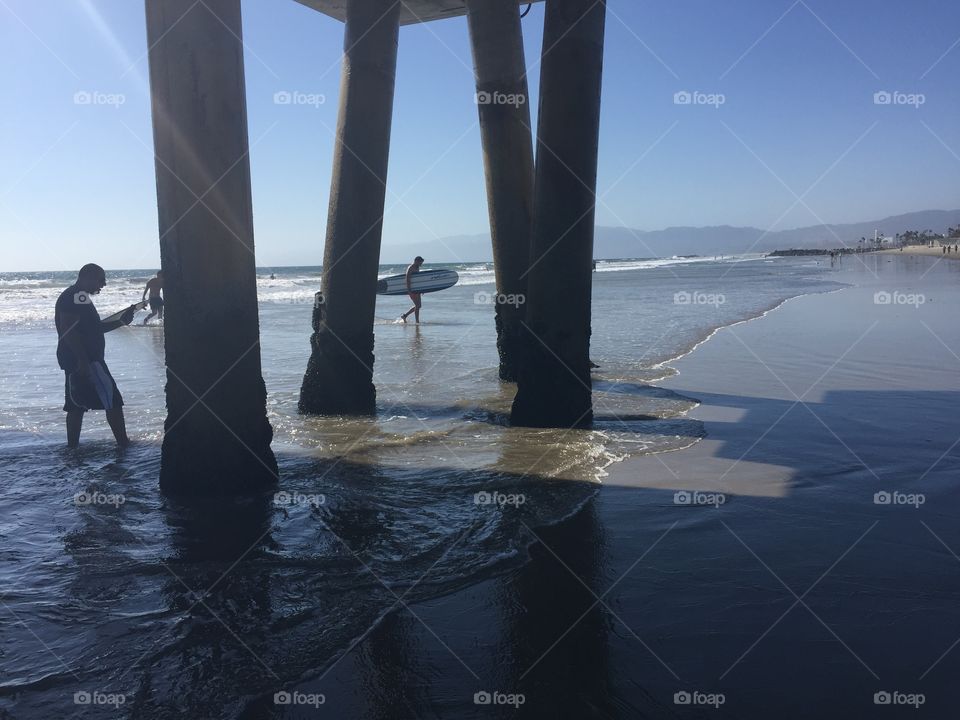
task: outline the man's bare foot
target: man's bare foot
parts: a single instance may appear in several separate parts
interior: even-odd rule
[[[400,318],[402,321],[402,322],[406,323],[406,315],[401,315]]]

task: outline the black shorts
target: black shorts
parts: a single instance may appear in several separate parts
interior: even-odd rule
[[[156,312],[164,307],[164,300],[160,297],[150,297],[149,300],[149,304],[151,311]]]
[[[97,410],[106,409],[103,399],[91,381],[77,377],[75,373],[65,371],[65,400],[63,410],[67,412],[83,412],[87,410]],[[107,392],[109,404],[115,409],[123,406],[123,398],[109,370],[103,361],[98,361],[103,369],[103,377],[107,382],[107,387],[101,387],[101,391]]]

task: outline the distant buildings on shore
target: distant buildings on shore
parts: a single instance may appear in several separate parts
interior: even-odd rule
[[[927,247],[952,246],[960,243],[960,224],[956,227],[949,227],[945,233],[936,233],[931,230],[917,231],[913,230],[902,233],[898,233],[893,237],[886,237],[881,231],[877,230],[872,241],[862,236],[856,244],[833,249],[811,248],[795,248],[784,250],[776,250],[768,254],[772,257],[803,256],[832,256],[856,253],[873,252],[885,249],[900,248],[915,246]]]

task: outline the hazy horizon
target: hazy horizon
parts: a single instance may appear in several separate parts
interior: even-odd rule
[[[448,249],[446,259],[432,260],[428,257],[426,265],[448,265],[492,262],[489,230],[434,239],[429,244],[424,242],[403,243],[383,246],[379,265],[402,265],[416,254],[424,254],[431,243]],[[758,232],[769,238],[776,238],[782,234],[814,230],[820,226],[806,226],[769,232],[755,226],[703,226],[699,227],[679,226],[649,230],[637,228],[597,225],[596,260],[630,260],[661,259],[684,255],[696,250],[696,244],[657,253],[640,238],[636,238],[635,253],[611,252],[603,247],[608,244],[605,233],[612,231],[652,235],[683,231],[703,233],[713,230],[729,229],[747,233]],[[742,245],[728,243],[712,248],[704,246],[700,248],[705,257],[720,252],[729,255],[744,255],[770,253],[773,249],[786,250],[801,248],[820,249],[826,246],[821,242],[787,246],[772,246],[777,242],[773,239],[758,247],[748,240]],[[955,216],[949,223],[960,222],[960,209],[952,210],[935,209],[918,211],[901,215],[831,225],[852,227],[876,224],[881,231],[886,230],[881,226],[885,221],[916,215],[942,213]],[[260,260],[258,251],[257,270],[293,268],[322,268],[322,256],[315,262],[279,263],[265,263]],[[0,273],[73,272],[75,268],[34,267],[29,269],[0,267]],[[160,266],[156,264],[124,267],[104,265],[108,272],[147,271]],[[841,236],[825,236],[831,248],[852,247],[856,240],[851,236],[845,241]],[[941,231],[947,228],[912,226],[908,229]],[[456,246],[471,248],[461,257],[455,251]],[[885,232],[887,238],[907,228],[899,228]],[[477,250],[477,243],[483,244],[483,250]]]

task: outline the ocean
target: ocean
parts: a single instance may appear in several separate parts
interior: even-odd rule
[[[62,375],[54,357],[53,303],[73,272],[0,273],[0,483],[0,587],[7,616],[0,653],[0,711],[17,707],[15,717],[61,717],[79,693],[106,693],[125,716],[240,716],[254,699],[273,694],[295,680],[317,676],[399,606],[447,594],[526,562],[534,528],[550,526],[570,516],[594,495],[612,465],[633,457],[677,451],[700,441],[704,424],[686,417],[697,401],[655,384],[675,373],[670,365],[720,329],[765,314],[789,298],[843,288],[828,260],[750,256],[600,261],[594,274],[592,356],[594,363],[594,428],[574,431],[509,428],[508,418],[514,387],[498,382],[490,264],[427,265],[456,269],[462,280],[454,288],[424,297],[421,326],[396,321],[409,304],[407,298],[379,297],[375,332],[377,416],[369,419],[298,416],[295,408],[309,349],[310,319],[320,267],[258,269],[263,369],[281,476],[278,496],[182,506],[157,491],[164,408],[163,325],[133,326],[108,334],[106,358],[123,394],[131,449],[118,453],[101,413],[88,414],[78,452],[65,450]],[[152,270],[108,271],[108,284],[94,302],[104,316],[137,300]],[[382,276],[404,271],[402,266],[381,266]]]

